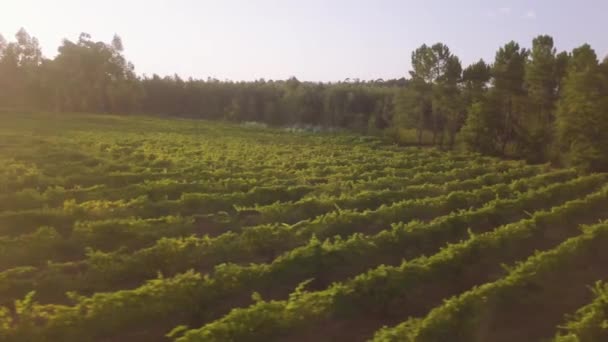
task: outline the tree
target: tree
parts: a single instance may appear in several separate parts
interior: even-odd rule
[[[63,110],[100,112],[128,112],[138,107],[141,90],[134,71],[134,66],[125,59],[121,52],[123,47],[120,37],[115,36],[111,44],[92,40],[90,34],[82,33],[76,43],[70,41],[66,39],[59,48],[59,53],[53,62],[55,74],[57,81],[57,93],[56,108]]]
[[[493,96],[497,96],[498,106],[496,115],[500,117],[502,124],[497,132],[501,135],[498,136],[499,149],[502,155],[505,155],[507,146],[518,142],[521,135],[522,123],[522,117],[526,104],[526,92],[524,86],[525,64],[529,52],[513,41],[498,49],[492,69]]]
[[[18,62],[19,58],[14,43],[7,44],[4,40],[2,51],[1,50],[2,59],[0,59],[0,104],[4,106],[14,106],[17,99],[22,96],[24,90],[22,86],[22,75],[20,71]]]
[[[553,40],[551,36],[537,36],[533,41],[532,48],[530,52],[530,61],[526,64],[525,75],[525,83],[531,102],[528,104],[536,111],[535,115],[542,121],[547,120],[551,115],[554,103],[556,99],[557,79],[554,74],[556,69],[556,50],[553,45]]]
[[[394,105],[395,92],[391,89],[378,89],[375,95],[376,97],[374,101],[375,105],[374,113],[369,124],[369,128],[373,130],[378,129],[384,129],[388,127],[393,118],[395,103]]]
[[[491,68],[482,58],[480,60],[464,69],[462,74],[463,88],[463,96],[465,104],[468,107],[474,103],[481,100],[486,93],[488,84],[491,78]]]
[[[556,127],[557,125],[557,145],[564,164],[592,171],[608,171],[608,74],[605,60],[600,67],[595,51],[586,44],[573,50],[571,58],[568,65],[566,77],[563,83],[562,96],[558,105]]]
[[[2,95],[0,95],[0,102],[6,106],[23,107],[37,107],[41,105],[42,91],[40,82],[42,74],[40,67],[43,62],[42,53],[37,39],[29,35],[25,29],[21,28],[15,35],[15,41],[8,44],[4,38],[0,38],[0,87]]]
[[[7,46],[7,42],[3,35],[1,33],[0,35],[0,58],[1,60],[3,56]]]
[[[482,61],[467,68],[464,73],[465,100],[469,102],[468,107],[468,117],[462,133],[466,144],[470,149],[484,153],[504,156],[507,152],[507,146],[519,144],[522,131],[522,118],[526,103],[526,91],[524,86],[525,68],[528,51],[522,48],[516,43],[511,41],[497,51],[494,63],[489,71],[491,76],[491,88],[486,91],[488,66]]]
[[[561,94],[562,85],[566,74],[570,56],[567,51],[562,51],[556,55],[555,59],[555,63],[554,76],[556,80],[556,97],[559,98]]]
[[[416,130],[417,141],[420,146],[422,143],[423,133],[426,128],[431,126],[432,118],[431,93],[429,85],[419,78],[415,78],[410,82],[410,86],[400,91],[396,97],[395,102],[395,111],[394,124],[398,127],[412,128]]]
[[[16,33],[15,37],[17,41],[13,45],[17,52],[19,66],[33,66],[31,67],[39,66],[42,62],[42,53],[37,38],[31,37],[23,27]]]
[[[445,65],[441,75],[438,77],[433,89],[433,105],[434,117],[441,121],[441,125],[437,128],[441,128],[439,142],[439,146],[443,147],[443,141],[444,131],[447,131],[449,139],[449,149],[453,148],[456,134],[460,129],[464,122],[464,104],[462,101],[459,85],[461,81],[462,71],[461,61],[455,56],[451,55],[445,58]]]
[[[323,110],[326,118],[326,124],[331,127],[335,127],[343,124],[347,115],[347,108],[348,88],[341,84],[329,88],[324,95],[324,106]]]
[[[459,59],[451,53],[448,47],[440,42],[429,47],[425,43],[412,53],[411,62],[413,70],[409,73],[412,77],[409,89],[401,92],[396,102],[396,110],[397,122],[417,130],[418,142],[422,143],[422,134],[425,129],[430,129],[433,134],[433,143],[442,146],[446,129],[450,136],[450,146],[453,145],[453,137],[461,122],[458,98],[458,84],[461,79],[462,68]]]
[[[112,47],[114,51],[119,52],[123,52],[124,48],[123,43],[121,37],[116,34],[113,37],[111,44]]]
[[[539,162],[546,160],[548,148],[551,144],[552,134],[552,127],[554,120],[555,103],[557,99],[558,83],[559,79],[556,55],[552,37],[544,35],[536,37],[533,41],[530,57],[525,69],[525,85],[528,95],[528,102],[524,117],[522,119],[522,129],[520,133],[518,146],[520,154],[530,161]]]
[[[462,73],[462,107],[465,113],[464,117],[465,122],[461,132],[468,149],[488,154],[496,154],[495,143],[496,130],[489,127],[495,117],[494,112],[498,106],[492,106],[486,97],[489,82],[491,78],[491,67],[482,59],[464,69]]]
[[[500,137],[504,128],[504,120],[496,114],[500,109],[501,105],[501,99],[496,91],[492,89],[484,97],[477,100],[468,108],[466,122],[461,132],[464,141],[469,150],[489,155],[498,155],[502,154]]]

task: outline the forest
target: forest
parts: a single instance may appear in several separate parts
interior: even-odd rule
[[[258,80],[250,82],[210,79],[183,79],[178,76],[138,75],[133,64],[124,56],[122,39],[117,35],[110,43],[95,40],[83,32],[76,41],[63,40],[54,59],[44,57],[37,39],[21,28],[12,42],[0,36],[0,108],[57,112],[109,113],[126,115],[135,113],[239,122],[259,122],[274,126],[312,127],[327,130],[347,129],[366,134],[379,134],[402,144],[433,145],[443,149],[461,148],[491,156],[522,159],[535,163],[545,163],[591,171],[608,171],[608,58],[601,61],[590,45],[584,44],[570,51],[557,51],[552,36],[542,35],[534,38],[529,49],[512,40],[498,49],[492,62],[481,60],[465,67],[445,44],[422,45],[411,54],[412,69],[407,77],[389,80],[370,80],[348,79],[334,83],[302,82],[295,77],[285,80]]]

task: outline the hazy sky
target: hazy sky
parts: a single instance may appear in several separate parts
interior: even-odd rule
[[[22,25],[31,34],[39,38],[45,55],[52,58],[63,38],[75,40],[80,32],[90,33],[94,39],[109,41],[115,32],[122,37],[127,58],[135,64],[138,73],[178,74],[185,77],[249,80],[260,78],[283,79],[293,75],[302,80],[337,81],[348,77],[361,79],[398,78],[408,74],[411,51],[423,43],[444,42],[467,64],[482,58],[491,61],[497,48],[512,39],[528,47],[533,37],[539,34],[552,34],[559,50],[569,50],[586,42],[590,43],[602,59],[608,52],[608,38],[606,20],[608,13],[608,0],[538,0],[534,1],[450,0],[366,0],[166,0],[0,0],[0,32],[9,40]]]

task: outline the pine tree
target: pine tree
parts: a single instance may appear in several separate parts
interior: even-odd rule
[[[608,171],[608,120],[607,77],[604,66],[600,67],[594,50],[586,44],[573,50],[566,77],[563,83],[562,96],[558,106],[557,117],[557,143],[563,163],[569,166],[573,166],[590,171]]]

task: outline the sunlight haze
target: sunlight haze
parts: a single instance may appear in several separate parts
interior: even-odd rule
[[[422,43],[431,44],[441,40],[467,65],[481,58],[491,62],[497,47],[513,39],[526,47],[530,46],[532,38],[540,34],[555,36],[557,50],[569,50],[586,42],[590,43],[602,59],[608,52],[608,38],[605,34],[604,17],[608,10],[608,2],[599,0],[567,1],[490,1],[472,0],[460,1],[460,8],[448,7],[446,1],[372,1],[322,0],[300,1],[292,0],[158,1],[105,1],[101,2],[69,0],[46,1],[24,0],[18,1],[4,0],[0,9],[0,33],[9,40],[22,25],[32,35],[38,38],[47,57],[53,57],[62,38],[76,40],[80,32],[87,32],[96,40],[109,41],[115,33],[122,37],[127,58],[134,63],[138,74],[180,75],[184,77],[229,79],[233,80],[284,79],[293,75],[303,80],[320,81],[338,81],[346,78],[377,79],[399,78],[407,75],[411,52]]]

